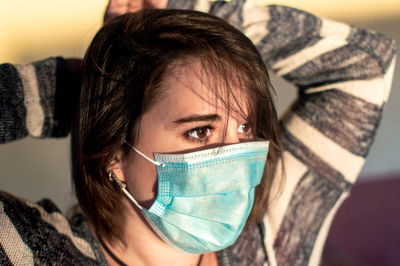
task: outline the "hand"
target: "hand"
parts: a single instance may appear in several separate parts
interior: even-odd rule
[[[124,14],[128,12],[132,12],[137,11],[144,8],[166,8],[168,0],[110,0],[107,6],[104,16],[104,23],[111,19],[111,18]]]

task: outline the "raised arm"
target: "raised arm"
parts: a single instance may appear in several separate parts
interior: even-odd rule
[[[69,133],[72,108],[72,99],[73,95],[79,88],[79,71],[80,60],[76,59],[71,59],[65,60],[58,57],[44,60],[24,65],[0,64],[0,143],[5,143],[20,139],[28,135],[39,138],[48,137],[61,137],[65,136]]]
[[[266,25],[267,33],[256,41],[257,45],[267,64],[274,72],[296,85],[299,89],[299,97],[282,119],[282,126],[286,179],[282,195],[274,201],[264,221],[270,233],[269,250],[279,265],[311,264],[315,265],[319,263],[320,257],[330,224],[337,209],[341,203],[348,195],[348,191],[359,175],[369,149],[372,143],[382,114],[382,110],[389,94],[394,66],[395,50],[394,42],[385,36],[332,21],[318,18],[308,13],[282,6],[270,6],[264,10],[267,14]],[[251,27],[262,26],[257,21],[254,25],[244,25],[244,30],[253,35]]]
[[[80,59],[65,59],[59,57],[51,58],[25,65],[0,64],[0,143],[5,143],[17,140],[25,137],[29,135],[36,138],[55,137],[63,137],[69,135],[72,113],[73,97],[80,87],[79,78]],[[105,22],[113,17],[144,8],[164,8],[167,4],[167,0],[110,0],[107,5],[104,17]]]
[[[339,206],[348,195],[348,191],[358,176],[372,142],[382,114],[382,110],[389,94],[394,66],[395,46],[392,40],[380,34],[356,28],[340,23],[316,17],[306,12],[287,7],[274,5],[265,7],[255,6],[252,0],[208,3],[208,1],[183,1],[170,0],[168,6],[175,8],[181,5],[186,8],[207,11],[227,19],[246,34],[255,44],[263,57],[268,68],[298,87],[298,98],[282,118],[282,139],[284,151],[285,179],[279,196],[272,199],[268,212],[264,218],[265,234],[264,239],[269,265],[318,265],[330,223]],[[235,252],[246,249],[245,245],[254,245],[250,241],[235,244],[243,247],[231,247]],[[281,173],[276,174],[277,185],[281,180]],[[247,256],[245,251],[236,256]],[[253,252],[254,259],[261,253]]]

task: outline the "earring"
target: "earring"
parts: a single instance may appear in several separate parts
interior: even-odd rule
[[[121,181],[122,180],[119,180],[117,176],[111,171],[109,174],[109,179],[111,182],[115,181],[120,187],[124,189],[125,187],[126,189],[126,183]]]
[[[119,180],[117,176],[111,171],[108,176],[109,176],[109,180],[112,182],[116,182],[120,187],[122,191],[139,209],[143,209],[143,208],[136,200],[128,191],[126,188],[126,183]]]

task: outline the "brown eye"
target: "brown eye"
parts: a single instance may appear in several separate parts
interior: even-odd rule
[[[206,138],[210,136],[211,135],[211,131],[210,128],[205,127],[203,128],[197,128],[190,131],[188,133],[189,136],[194,138],[197,139],[201,140]]]
[[[241,124],[238,129],[238,133],[241,134],[243,134],[250,135],[252,130],[251,131],[251,127],[249,123],[243,123],[245,124]]]

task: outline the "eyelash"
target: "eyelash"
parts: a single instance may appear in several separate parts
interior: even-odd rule
[[[184,137],[187,141],[195,143],[199,143],[202,144],[207,142],[208,141],[208,137],[207,137],[203,139],[197,139],[193,137],[190,136],[190,132],[191,133],[197,130],[203,129],[212,131],[215,130],[215,126],[208,124],[209,125],[205,125],[199,126],[195,128],[189,130],[184,133]]]
[[[203,129],[213,131],[216,127],[210,124],[206,124],[208,125],[204,125],[193,128],[189,130],[184,133],[184,138],[188,141],[193,143],[204,144],[209,140],[209,138],[212,134],[212,132],[211,131],[211,135],[203,139],[200,139],[190,136],[191,133],[196,131],[197,130]],[[244,134],[249,138],[252,136],[252,126],[251,124],[247,122],[240,125],[240,126],[245,125],[250,129],[250,132],[248,133],[241,133]]]

